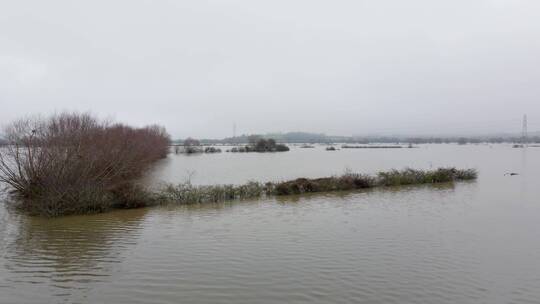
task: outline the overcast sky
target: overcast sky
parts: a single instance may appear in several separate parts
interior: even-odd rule
[[[521,115],[529,114],[529,129],[540,129],[540,41],[540,1],[536,0],[350,0],[265,0],[175,1],[143,0],[42,1],[0,0],[0,123],[25,115],[69,110],[86,111],[136,125],[157,123],[165,126],[174,137],[231,137],[234,121],[239,134],[284,131],[308,131],[339,135],[366,134],[460,133],[483,132],[521,132]]]

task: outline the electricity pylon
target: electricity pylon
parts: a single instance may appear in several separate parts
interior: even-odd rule
[[[528,135],[527,116],[526,113],[523,117],[522,134],[522,144],[525,148],[527,146],[528,142]]]

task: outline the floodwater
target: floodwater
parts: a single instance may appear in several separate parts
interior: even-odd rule
[[[513,149],[508,145],[423,145],[416,149],[354,149],[331,152],[319,147],[312,149],[293,148],[290,152],[270,154],[251,154],[172,155],[157,166],[148,178],[150,183],[190,181],[197,184],[239,183],[251,180],[268,181],[304,176],[315,177],[341,173],[346,170],[368,173],[391,168],[425,168],[450,165],[477,168],[481,174],[475,182],[288,197],[195,206],[174,206],[111,212],[106,214],[48,219],[33,218],[0,208],[0,303],[338,303],[540,303],[540,148]],[[518,172],[517,176],[504,175],[508,172]]]

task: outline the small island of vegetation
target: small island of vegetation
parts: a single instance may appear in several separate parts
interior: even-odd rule
[[[220,149],[215,147],[209,146],[205,147],[201,145],[200,141],[192,138],[188,138],[184,140],[182,145],[178,144],[174,144],[174,150],[175,154],[189,154],[210,153],[220,153],[223,151]]]
[[[274,139],[254,138],[250,138],[250,144],[244,146],[231,148],[228,152],[285,152],[290,150],[290,148],[283,144],[278,144]]]

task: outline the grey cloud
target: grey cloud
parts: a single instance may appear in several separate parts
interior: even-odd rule
[[[199,1],[36,1],[4,1],[0,7],[0,121],[4,122],[22,115],[67,110],[90,111],[136,125],[155,123],[163,124],[174,136],[218,137],[231,136],[233,122],[237,123],[239,133],[301,130],[343,135],[377,133],[474,132],[519,131],[519,119],[523,113],[529,113],[531,129],[540,129],[540,56],[540,20],[537,16],[540,2],[531,0],[381,1]]]

